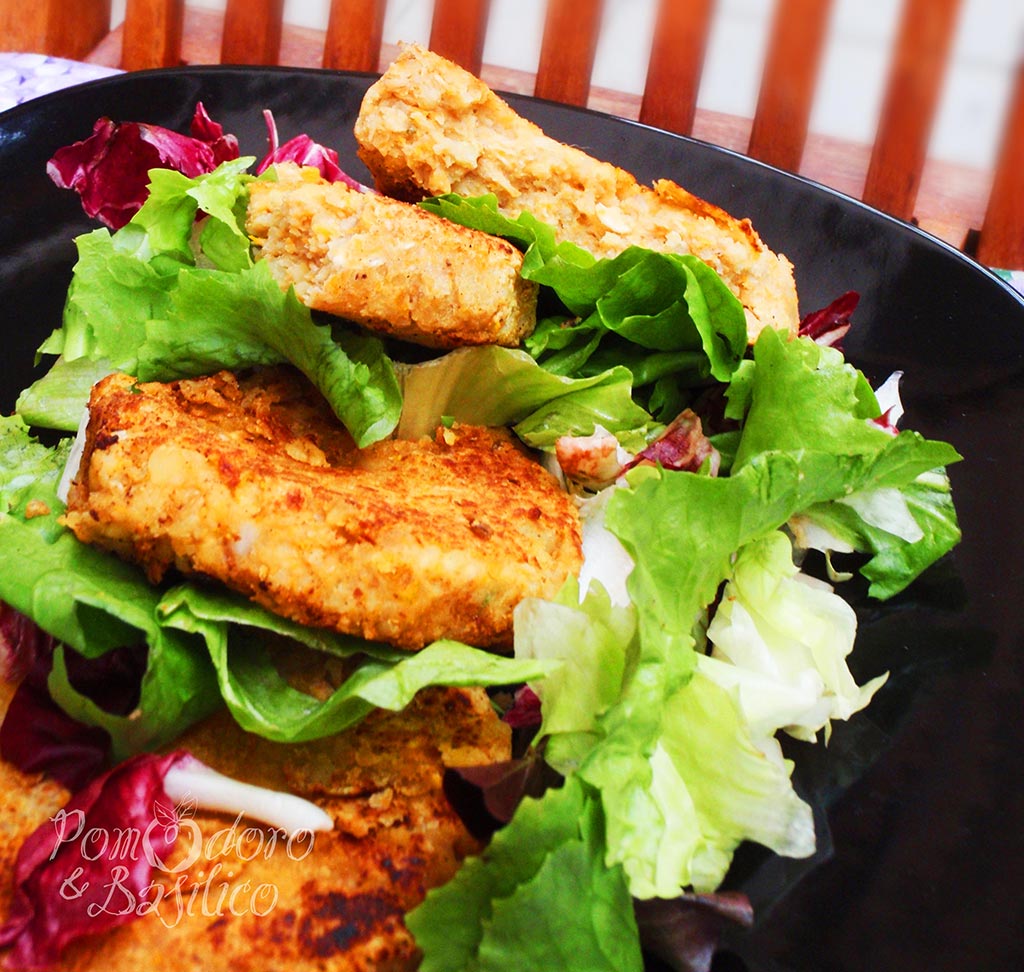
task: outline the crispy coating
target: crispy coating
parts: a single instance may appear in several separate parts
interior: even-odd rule
[[[533,331],[536,321],[537,286],[519,277],[523,256],[510,242],[455,224],[415,206],[319,179],[314,170],[284,165],[280,182],[254,182],[250,189],[246,229],[259,253],[283,288],[293,285],[299,300],[307,306],[352,320],[367,328],[438,349],[491,343],[514,348]]]
[[[510,643],[513,607],[526,596],[551,597],[582,563],[579,520],[572,503],[550,475],[516,446],[508,432],[466,426],[439,430],[435,440],[386,441],[362,450],[354,449],[320,397],[294,372],[281,368],[240,382],[229,373],[188,381],[140,384],[125,375],[110,375],[93,389],[84,455],[70,493],[65,522],[82,541],[103,546],[143,565],[154,581],[171,568],[215,578],[275,612],[300,622],[414,649],[446,636],[485,647]]]
[[[479,848],[446,799],[442,786],[445,768],[507,760],[510,748],[508,728],[498,720],[483,690],[433,689],[421,692],[403,713],[378,711],[346,733],[303,744],[277,744],[244,732],[223,712],[196,726],[175,744],[221,772],[254,784],[295,793],[320,805],[334,820],[334,830],[288,845],[285,836],[245,820],[185,806],[178,809],[187,822],[167,863],[172,872],[155,871],[152,879],[164,888],[159,907],[143,917],[97,937],[79,940],[67,949],[60,966],[62,972],[179,971],[183,969],[348,972],[397,972],[416,968],[419,955],[403,919],[430,888],[451,879],[463,857]],[[67,793],[54,784],[26,776],[0,761],[4,815],[0,820],[0,924],[5,919],[13,886],[12,862],[23,839],[62,806]]]
[[[501,210],[512,217],[525,210],[555,227],[559,237],[575,242],[599,257],[612,257],[630,245],[696,255],[717,271],[745,306],[751,342],[765,325],[795,331],[799,320],[793,268],[786,258],[769,250],[747,219],[738,220],[668,180],[658,180],[651,188],[639,185],[629,173],[551,138],[515,112],[479,79],[434,53],[409,44],[367,93],[354,128],[361,155],[383,193],[407,199],[453,192],[469,196],[495,193]]]

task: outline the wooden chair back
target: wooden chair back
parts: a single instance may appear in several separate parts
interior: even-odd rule
[[[859,194],[866,202],[905,220],[912,220],[927,159],[928,142],[962,4],[961,0],[904,0],[878,127]],[[776,0],[759,97],[745,147],[746,154],[785,169],[800,172],[808,140],[808,127],[833,0]],[[660,0],[643,97],[636,113],[642,122],[683,134],[694,134],[699,87],[716,0]],[[548,0],[541,48],[532,94],[575,105],[587,105],[602,19],[603,0]],[[0,0],[0,46],[80,57],[103,46],[109,23],[110,0],[33,0]],[[993,265],[1024,269],[1024,72],[1018,69],[1014,96],[984,218],[970,236],[979,258]],[[326,68],[372,72],[380,68],[386,0],[332,0],[326,31],[298,42],[319,47],[315,59]],[[219,49],[201,60],[251,64],[298,63],[295,47],[282,49],[283,0],[226,0]],[[127,0],[118,65],[129,70],[181,64],[186,33],[185,0]],[[435,0],[429,47],[480,75],[490,0]],[[829,183],[829,171],[811,170],[809,175]]]

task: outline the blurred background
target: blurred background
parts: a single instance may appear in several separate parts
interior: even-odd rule
[[[375,68],[387,65],[401,41],[423,42],[478,74],[495,90],[545,96],[668,128],[776,164],[910,221],[992,266],[1024,270],[1024,0],[784,0],[705,0],[409,0],[387,0],[381,38],[368,0],[175,0],[75,0],[0,0],[0,51],[17,52],[0,56],[0,109],[69,81],[71,68],[111,69],[219,63]],[[642,99],[659,8],[667,16],[655,41],[651,91]],[[45,54],[79,59],[67,66],[40,61]],[[332,5],[339,15],[327,31]],[[126,1],[133,14],[124,29]],[[777,10],[787,17],[776,31]],[[694,117],[694,84],[699,74]]]
[[[955,47],[929,154],[934,158],[986,170],[992,163],[1005,113],[1013,66],[1024,50],[1024,0],[964,0]],[[868,144],[873,138],[885,82],[888,53],[898,25],[899,0],[836,0],[810,128],[814,132]],[[754,115],[773,0],[718,0],[699,98],[699,108],[748,118]],[[595,86],[639,95],[643,89],[656,0],[606,0],[605,23],[592,81]],[[484,64],[533,72],[539,58],[545,0],[492,0]],[[384,26],[384,43],[429,40],[433,0],[390,0]],[[285,21],[298,26],[323,29],[327,22],[329,0],[285,0]],[[223,0],[188,0],[192,7],[223,8]],[[123,17],[124,0],[115,3],[114,24]]]

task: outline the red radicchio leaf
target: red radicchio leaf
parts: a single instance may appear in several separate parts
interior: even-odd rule
[[[47,661],[44,670],[41,664],[18,686],[0,728],[0,757],[26,773],[46,772],[70,790],[78,789],[100,774],[109,761],[110,737],[103,728],[87,726],[72,718],[54,703],[46,689],[46,672],[50,668]]]
[[[54,184],[79,192],[84,211],[115,231],[126,224],[142,205],[148,194],[149,170],[153,168],[170,168],[190,177],[212,171],[221,162],[238,156],[237,139],[223,134],[222,128],[211,120],[200,102],[192,122],[192,136],[183,135],[162,127],[133,122],[117,123],[106,117],[97,120],[91,137],[58,150],[47,164],[47,171]]]
[[[643,463],[656,463],[669,470],[697,472],[709,458],[712,464],[711,471],[713,475],[717,474],[718,464],[718,453],[703,433],[700,419],[691,409],[686,409],[672,422],[658,438],[638,454],[626,466],[624,471]]]
[[[539,726],[542,720],[541,701],[539,697],[527,684],[517,690],[514,697],[513,704],[503,716],[503,720],[513,729],[530,728]]]
[[[859,301],[859,294],[854,291],[848,291],[824,308],[810,313],[803,318],[799,327],[799,335],[809,337],[818,344],[835,347],[841,351],[841,342],[851,326],[851,317]]]
[[[189,754],[180,751],[166,755],[143,754],[121,763],[74,794],[62,810],[31,834],[19,851],[14,870],[15,889],[8,920],[0,929],[0,946],[13,946],[4,963],[7,968],[39,968],[54,965],[69,942],[128,923],[145,911],[154,867],[162,865],[178,836],[178,823],[173,804],[164,791],[163,782],[168,769]]]
[[[298,135],[280,146],[275,121],[271,111],[265,109],[264,114],[268,132],[269,151],[256,168],[256,175],[260,174],[272,165],[281,162],[293,162],[300,165],[316,168],[324,179],[330,182],[342,182],[352,189],[362,192],[373,192],[343,171],[340,166],[337,152],[316,142],[308,135]]]
[[[73,791],[81,787],[107,767],[111,740],[105,730],[80,723],[62,710],[51,698],[46,683],[52,664],[54,640],[27,617],[0,602],[0,673],[19,683],[0,726],[0,757],[26,773],[46,772]],[[72,650],[66,650],[65,661],[71,685],[106,711],[127,716],[137,706],[148,657],[147,645],[139,644],[113,649],[96,658],[87,658]]]
[[[539,797],[549,788],[562,785],[562,777],[544,762],[537,752],[531,750],[525,757],[492,764],[450,768],[444,773],[443,786],[446,797],[472,835],[480,839],[487,839],[498,829],[511,820],[520,802],[526,797]]]
[[[685,894],[675,899],[634,900],[634,907],[642,945],[646,951],[665,962],[675,972],[710,972],[714,955],[718,948],[722,933],[731,923],[748,929],[753,923],[753,910],[745,894],[734,892],[720,892],[712,894]]]
[[[35,624],[30,618],[0,600],[0,678],[13,682],[22,680],[33,668],[40,658],[50,659],[53,649],[53,639]]]
[[[236,136],[224,133],[222,126],[211,119],[202,103],[198,101],[190,127],[190,133],[193,138],[209,145],[217,165],[235,159],[239,157],[239,144]]]
[[[105,711],[120,716],[128,716],[138,705],[141,694],[141,683],[148,666],[148,646],[143,642],[112,649],[94,658],[89,658],[73,650],[67,650],[64,657],[69,682],[74,689],[87,697]]]

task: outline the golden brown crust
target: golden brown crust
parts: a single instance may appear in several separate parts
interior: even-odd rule
[[[507,431],[465,427],[439,430],[435,440],[382,442],[362,450],[346,449],[340,427],[305,381],[282,369],[240,383],[229,373],[190,381],[138,384],[125,375],[111,375],[94,388],[84,458],[70,493],[65,522],[82,541],[101,545],[143,565],[155,581],[172,567],[218,579],[274,611],[299,622],[415,649],[445,636],[479,645],[503,645],[511,641],[513,608],[525,596],[551,597],[582,563],[577,511],[552,477],[516,446]]]
[[[613,256],[630,245],[697,255],[719,273],[746,308],[750,340],[766,325],[795,332],[799,320],[796,291],[791,263],[768,249],[747,220],[738,220],[664,179],[651,188],[639,185],[629,173],[546,136],[538,127],[519,116],[478,79],[432,52],[410,44],[366,94],[355,128],[360,154],[382,191],[408,200],[452,191],[471,196],[494,192],[503,212],[513,216],[524,210],[555,226],[560,237],[575,242],[600,257]]]
[[[533,331],[536,321],[537,286],[519,277],[523,256],[510,242],[452,223],[417,206],[304,176],[294,166],[283,169],[281,181],[251,184],[246,228],[259,254],[283,289],[293,285],[300,301],[311,308],[341,316],[373,330],[432,347],[447,348],[491,343],[514,348]]]
[[[420,693],[403,713],[377,711],[349,732],[304,744],[276,744],[242,731],[225,712],[202,722],[176,743],[222,773],[265,787],[293,792],[315,802],[334,819],[334,830],[294,843],[290,854],[285,837],[244,819],[182,807],[186,823],[166,864],[174,870],[153,872],[165,895],[158,910],[110,932],[74,943],[62,958],[61,972],[204,969],[208,972],[248,969],[348,972],[404,972],[418,965],[418,952],[402,918],[432,887],[451,879],[461,859],[479,848],[445,798],[442,785],[445,768],[505,760],[509,755],[509,731],[497,718],[483,690],[433,689]],[[0,819],[0,925],[6,916],[13,885],[12,862],[24,838],[63,805],[67,793],[54,784],[25,776],[0,761],[4,815]],[[127,906],[123,894],[111,901],[111,908]],[[202,846],[196,861],[187,863],[194,847]]]

